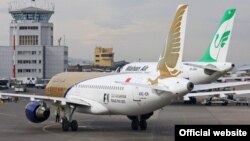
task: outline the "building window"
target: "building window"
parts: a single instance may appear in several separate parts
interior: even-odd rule
[[[41,60],[39,60],[39,64],[41,64]]]
[[[18,69],[17,72],[20,73],[32,73],[30,72],[34,73],[38,71],[35,69]],[[27,78],[28,81],[30,78]]]
[[[103,54],[100,56],[105,57],[113,57],[113,54]]]
[[[29,20],[33,20],[34,19],[33,16],[35,15],[31,14],[27,14],[27,19]]]
[[[19,45],[38,45],[38,36],[37,35],[25,36],[21,35],[20,37],[19,35]]]
[[[38,26],[21,26],[20,25],[19,30],[38,30]]]
[[[27,30],[27,26],[21,26],[20,25],[19,30]]]
[[[37,62],[37,60],[18,60],[17,63],[20,64],[36,64]]]
[[[38,53],[35,51],[17,51],[17,54],[20,55],[36,55]],[[40,54],[40,51],[39,52]]]
[[[32,60],[32,64],[36,64],[37,61],[36,60]]]
[[[30,64],[32,62],[29,60],[23,60],[23,64]]]
[[[68,64],[68,60],[64,60],[64,64]]]
[[[53,36],[51,36],[51,45],[53,45]]]
[[[99,60],[96,60],[96,62],[99,62]]]

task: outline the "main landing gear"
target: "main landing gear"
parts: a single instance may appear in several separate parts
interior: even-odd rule
[[[66,110],[63,118],[62,119],[62,130],[65,131],[69,131],[69,129],[70,127],[72,131],[77,131],[78,129],[78,122],[76,120],[72,120],[72,117],[76,109],[76,106],[68,106]]]
[[[147,128],[147,122],[146,120],[150,118],[153,114],[153,112],[147,114],[136,116],[128,116],[128,117],[132,122],[131,121],[131,126],[132,130],[138,130],[140,126],[141,131],[142,130],[146,130]]]

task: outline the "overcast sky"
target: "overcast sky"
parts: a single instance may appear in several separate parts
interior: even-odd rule
[[[250,1],[246,0],[157,0],[71,0],[53,0],[55,4],[55,12],[50,21],[54,23],[54,44],[57,45],[57,39],[65,35],[66,37],[66,43],[69,48],[69,56],[71,57],[92,60],[95,46],[109,47],[113,47],[115,54],[115,61],[121,60],[136,61],[140,58],[143,61],[157,61],[159,56],[165,45],[165,40],[178,5],[186,2],[189,6],[184,49],[184,61],[195,61],[200,58],[212,39],[214,35],[220,20],[224,14],[225,10],[229,8],[237,8],[233,31],[231,38],[229,51],[227,60],[241,64],[248,63],[250,59],[250,31]],[[8,10],[10,0],[0,0],[0,19],[1,23],[0,30],[0,45],[9,45],[9,24],[11,19]],[[30,0],[15,0],[26,4],[30,7]],[[37,3],[47,1],[51,0],[37,0]]]

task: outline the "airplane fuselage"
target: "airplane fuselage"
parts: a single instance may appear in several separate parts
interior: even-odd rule
[[[77,111],[82,113],[99,114],[108,114],[133,115],[144,114],[149,113],[167,105],[188,92],[187,88],[188,80],[181,78],[170,78],[159,80],[158,86],[165,87],[168,91],[161,91],[155,90],[150,87],[138,86],[135,84],[143,84],[148,85],[148,79],[157,77],[157,75],[141,74],[116,74],[85,80],[80,81],[69,87],[64,96],[64,97],[70,101],[77,101],[77,103],[81,103],[82,100],[83,104],[88,102],[91,106],[78,106]],[[53,82],[58,82],[52,79],[51,82],[46,89],[49,89],[53,87]],[[71,77],[72,76],[76,73],[72,73]],[[130,85],[131,82],[134,85]]]
[[[227,63],[209,62],[183,62],[182,67],[183,71],[182,72],[178,77],[186,78],[195,84],[201,84],[210,83],[216,80],[223,75],[228,71],[232,69],[233,67],[232,63]],[[122,68],[120,72],[123,73],[151,73],[156,74],[158,73],[157,68],[157,62],[134,62],[136,63],[131,63],[126,65]],[[212,73],[211,74],[205,71],[206,67],[208,69],[214,69],[219,70]],[[190,65],[187,64],[192,64]],[[212,66],[213,68],[210,67]]]

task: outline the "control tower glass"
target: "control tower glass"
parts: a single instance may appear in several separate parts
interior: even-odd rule
[[[9,12],[16,21],[31,21],[44,22],[48,22],[51,16],[54,12],[55,11],[51,11],[38,8],[34,7],[30,7],[26,8],[17,10],[9,11]]]

